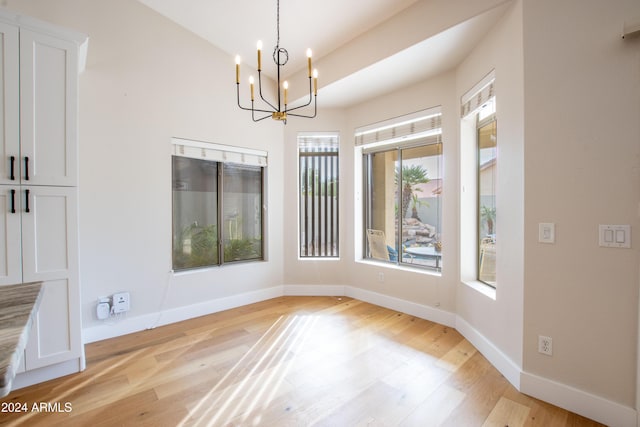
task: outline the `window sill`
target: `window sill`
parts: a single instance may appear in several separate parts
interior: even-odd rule
[[[187,275],[197,274],[208,273],[212,271],[218,271],[222,268],[227,268],[238,265],[243,266],[248,263],[264,263],[268,261],[265,259],[248,259],[246,260],[228,261],[222,264],[218,264],[206,266],[195,267],[176,270],[172,269],[170,271],[174,276]]]
[[[380,267],[387,268],[395,270],[421,274],[438,277],[442,277],[442,272],[429,269],[425,268],[413,268],[401,265],[367,259],[356,260],[357,264],[358,263]]]
[[[475,280],[470,281],[463,281],[462,283],[471,288],[475,290],[485,296],[495,301],[496,299],[496,289],[482,282]]]

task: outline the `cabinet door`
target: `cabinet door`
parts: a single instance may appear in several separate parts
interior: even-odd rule
[[[50,187],[30,186],[21,188],[22,215],[23,275],[23,282],[45,281],[71,277],[77,270],[77,189],[72,187]]]
[[[77,78],[77,47],[72,43],[27,30],[20,29],[20,101],[21,154],[20,161],[23,183],[31,185],[46,185],[73,186],[77,185],[77,100],[78,95]]]
[[[12,186],[0,185],[0,285],[5,285],[22,283],[21,234],[20,187]]]
[[[61,279],[43,282],[43,292],[38,312],[33,322],[28,342],[25,349],[25,370],[31,370],[81,357],[82,353],[80,314],[80,303],[77,290],[77,281],[70,279]]]
[[[19,61],[18,38],[18,27],[0,22],[0,147],[2,159],[0,163],[0,184],[13,184],[18,182],[20,178],[19,123]],[[13,165],[13,174],[10,172]]]
[[[30,338],[26,348],[25,366],[29,370],[80,357],[82,352],[79,287],[77,267],[77,189],[70,187],[34,187],[22,188],[23,205],[22,210],[23,249],[23,278],[24,282],[42,281],[44,290],[39,310],[32,327]],[[29,212],[26,212],[28,203]]]

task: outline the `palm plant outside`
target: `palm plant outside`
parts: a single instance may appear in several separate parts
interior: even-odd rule
[[[496,215],[496,207],[489,207],[482,204],[480,213],[482,221],[486,222],[487,230],[487,235],[494,235],[494,227]]]
[[[412,200],[413,200],[412,214],[412,218],[419,219],[417,210],[417,206],[420,202],[415,192],[422,191],[416,187],[419,184],[424,184],[429,182],[428,171],[420,165],[406,165],[402,167],[402,218],[406,218],[407,211]],[[398,174],[396,170],[396,183],[398,180]]]

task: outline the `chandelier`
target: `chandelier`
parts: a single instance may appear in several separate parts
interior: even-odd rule
[[[244,110],[251,111],[252,121],[257,122],[270,117],[275,120],[281,121],[286,124],[288,116],[308,118],[312,118],[316,117],[317,111],[317,80],[318,74],[317,70],[312,70],[312,54],[311,49],[307,49],[307,55],[309,86],[309,97],[307,103],[291,108],[288,104],[288,96],[289,84],[285,80],[281,85],[281,68],[288,62],[289,56],[287,50],[280,47],[280,15],[279,0],[277,0],[277,42],[273,52],[273,60],[277,67],[277,103],[268,101],[263,95],[262,90],[262,41],[257,41],[257,56],[258,64],[257,68],[258,84],[258,94],[263,108],[256,108],[255,103],[255,81],[252,75],[249,79],[251,108],[241,105],[240,98],[240,57],[236,55],[236,74],[237,100],[239,108]],[[313,110],[313,114],[302,114],[298,112],[293,112],[309,106],[312,102],[314,103]]]

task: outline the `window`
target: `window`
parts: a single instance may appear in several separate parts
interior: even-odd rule
[[[364,254],[366,258],[439,271],[442,267],[442,228],[441,223],[442,169],[441,116],[439,109],[432,109],[359,130],[356,134],[356,143],[360,142],[363,160],[364,228]]]
[[[264,166],[260,165],[266,163],[266,156],[249,150],[224,147],[175,139],[174,154],[172,158],[173,228],[173,270],[180,270],[212,266],[238,261],[259,260],[264,258],[263,204],[264,192]]]
[[[223,186],[222,199],[224,228],[222,233],[223,239],[224,262],[241,261],[262,259],[262,236],[263,232],[262,209],[263,172],[261,167],[245,165],[223,164]]]
[[[496,179],[497,163],[497,122],[495,116],[494,99],[484,104],[482,109],[478,112],[477,139],[478,154],[477,158],[478,188],[477,206],[478,220],[478,280],[495,288],[496,284],[495,264],[496,260]]]
[[[339,257],[339,208],[338,200],[339,144],[338,135],[334,134],[320,135],[316,134],[312,135],[300,134],[298,138],[299,178],[299,234],[300,250],[299,254],[301,258]]]
[[[499,213],[498,208],[499,196],[497,122],[496,116],[497,104],[495,90],[495,73],[492,71],[461,97],[460,146],[460,181],[461,185],[460,204],[460,275],[463,282],[489,297],[495,300],[498,276],[497,242],[499,238],[498,221]]]
[[[173,269],[176,270],[214,265],[219,263],[218,248],[218,211],[217,207],[218,195],[218,163],[204,160],[173,156],[172,160],[173,180]]]

